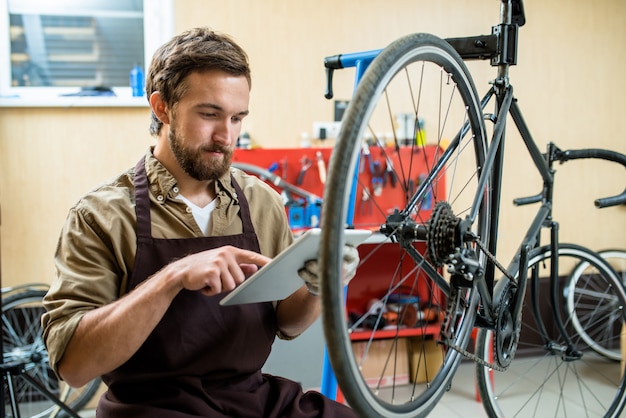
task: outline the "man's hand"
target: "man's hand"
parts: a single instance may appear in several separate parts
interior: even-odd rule
[[[319,295],[320,291],[320,279],[319,264],[318,260],[308,260],[298,272],[299,276],[306,282],[307,288],[312,295]],[[342,269],[342,277],[343,285],[346,286],[355,275],[360,260],[358,250],[353,246],[346,244],[344,247]]]
[[[226,246],[190,255],[176,261],[169,266],[177,271],[180,279],[179,287],[193,291],[200,291],[207,295],[213,295],[234,289],[261,266],[265,265],[271,259],[260,254],[230,246]]]

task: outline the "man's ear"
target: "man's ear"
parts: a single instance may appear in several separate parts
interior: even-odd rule
[[[149,103],[150,101],[151,108],[153,112],[160,121],[164,124],[169,124],[169,120],[168,109],[167,104],[163,101],[161,96],[159,92],[155,90],[150,96]]]

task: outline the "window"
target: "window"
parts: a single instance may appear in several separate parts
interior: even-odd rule
[[[129,81],[129,73],[136,64],[145,70],[155,49],[173,35],[172,0],[47,0],[0,0],[0,96],[0,102],[10,105],[11,101],[65,105],[65,100],[79,96],[101,97],[112,96],[132,102]],[[135,99],[145,105],[146,99]]]

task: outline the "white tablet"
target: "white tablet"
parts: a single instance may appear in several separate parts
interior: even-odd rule
[[[307,231],[276,257],[266,264],[220,301],[220,305],[224,306],[240,304],[275,301],[284,299],[304,285],[304,281],[300,278],[297,272],[303,266],[306,261],[317,258],[321,235],[321,229],[315,228]],[[346,229],[344,235],[346,244],[357,246],[367,239],[373,233],[367,230]]]

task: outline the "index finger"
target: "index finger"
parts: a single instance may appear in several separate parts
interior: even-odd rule
[[[253,251],[241,249],[237,249],[235,256],[236,260],[238,264],[254,264],[261,267],[268,263],[272,259],[259,253]]]

